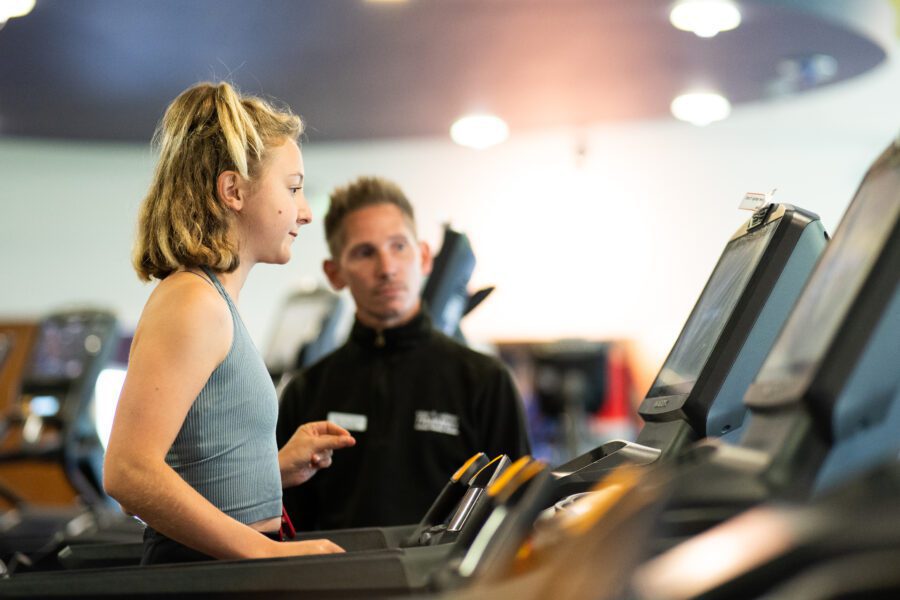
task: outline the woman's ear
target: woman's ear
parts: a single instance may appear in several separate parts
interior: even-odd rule
[[[239,214],[243,208],[243,203],[245,194],[243,193],[244,183],[243,177],[235,171],[228,170],[219,174],[216,181],[216,189],[219,200],[228,207]]]

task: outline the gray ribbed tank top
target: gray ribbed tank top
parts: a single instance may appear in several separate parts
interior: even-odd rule
[[[166,462],[189,484],[218,508],[238,521],[247,524],[282,515],[282,489],[275,432],[278,408],[277,395],[271,378],[230,297],[213,273],[203,268],[228,304],[233,323],[233,341],[226,358],[218,365],[193,403],[173,444],[166,456]]]

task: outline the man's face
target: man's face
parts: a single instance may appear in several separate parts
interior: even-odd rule
[[[333,287],[339,290],[348,286],[357,306],[357,316],[362,323],[377,329],[393,327],[406,323],[418,312],[420,304],[419,295],[423,280],[431,268],[431,256],[427,244],[417,241],[401,210],[393,204],[384,203],[362,208],[348,214],[343,221],[343,244],[339,256],[325,261],[324,269]]]

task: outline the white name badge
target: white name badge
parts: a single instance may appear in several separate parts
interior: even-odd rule
[[[415,431],[429,431],[454,436],[459,436],[459,420],[458,416],[448,413],[443,413],[435,411],[416,411],[414,427]]]
[[[328,412],[326,419],[349,431],[364,432],[367,430],[367,415],[339,412]]]

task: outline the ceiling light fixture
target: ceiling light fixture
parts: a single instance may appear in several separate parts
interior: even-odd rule
[[[684,31],[690,31],[703,38],[710,38],[721,32],[737,28],[741,22],[741,14],[736,4],[730,0],[681,0],[672,7],[670,14],[670,21],[674,27]]]
[[[671,103],[671,113],[678,119],[700,126],[705,126],[713,122],[725,119],[729,116],[731,109],[730,102],[722,95],[712,92],[693,92],[678,96]]]
[[[462,117],[452,124],[450,131],[450,136],[453,141],[462,146],[478,149],[484,149],[501,143],[507,139],[509,131],[507,124],[498,117],[486,114],[475,114]]]
[[[9,19],[24,16],[31,12],[35,5],[35,0],[4,0],[0,5],[0,27]]]

